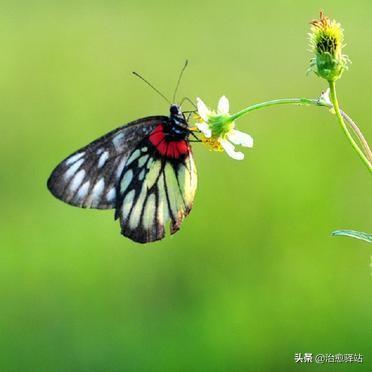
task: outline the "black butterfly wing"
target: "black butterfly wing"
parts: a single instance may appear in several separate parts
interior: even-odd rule
[[[186,154],[177,158],[162,157],[146,137],[129,156],[117,188],[118,202],[116,210],[116,218],[120,218],[122,234],[137,242],[146,243],[162,239],[165,235],[165,226],[170,223],[170,231],[172,235],[179,229],[184,218],[191,210],[197,186],[197,173],[191,150],[190,144],[185,140],[188,150]]]
[[[153,116],[137,120],[114,130],[96,140],[72,154],[60,163],[54,170],[48,180],[47,185],[52,194],[59,199],[69,204],[84,208],[89,208],[106,209],[115,208],[117,203],[117,185],[123,172],[128,157],[141,141],[160,123],[164,123],[168,122],[169,118],[165,116]]]

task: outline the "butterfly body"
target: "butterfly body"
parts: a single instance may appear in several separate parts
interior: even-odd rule
[[[165,235],[165,227],[169,222],[171,233],[177,232],[185,216],[191,211],[197,184],[197,174],[188,137],[190,132],[186,120],[177,104],[170,107],[170,116],[154,116],[137,120],[111,132],[72,154],[58,165],[52,173],[48,181],[48,187],[54,196],[69,204],[84,208],[110,209],[115,207],[115,217],[120,219],[122,234],[138,242],[144,243],[162,239]]]

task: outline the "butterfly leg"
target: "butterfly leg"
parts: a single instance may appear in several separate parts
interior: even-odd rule
[[[188,114],[186,121],[188,122],[189,121],[192,114],[196,114],[196,111],[186,111],[182,113],[184,114]]]

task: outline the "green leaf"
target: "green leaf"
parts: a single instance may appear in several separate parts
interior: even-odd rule
[[[332,236],[347,236],[365,241],[371,243],[372,243],[372,234],[368,234],[368,233],[351,230],[337,230],[333,232],[332,231]]]

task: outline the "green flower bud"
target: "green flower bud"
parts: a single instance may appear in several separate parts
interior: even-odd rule
[[[342,54],[343,43],[344,41],[343,30],[340,24],[333,20],[332,21],[321,12],[319,20],[315,20],[311,22],[311,31],[309,35],[311,51],[316,55],[311,60],[311,61],[309,70],[314,72],[319,76],[325,79],[329,82],[332,82],[340,78],[344,70],[348,68],[350,61],[347,56]]]

